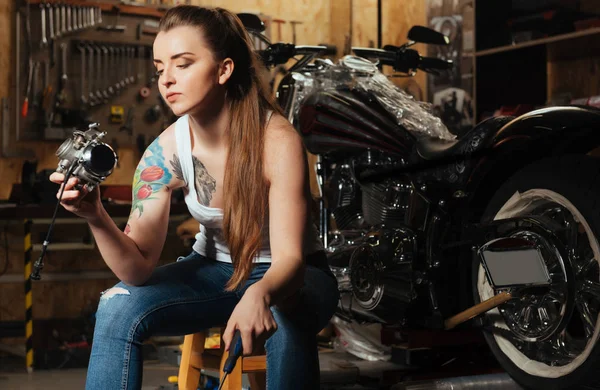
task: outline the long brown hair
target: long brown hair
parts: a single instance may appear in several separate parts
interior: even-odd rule
[[[234,70],[226,85],[227,97],[231,115],[228,131],[229,152],[227,158],[224,181],[224,208],[223,231],[234,266],[234,272],[226,287],[230,291],[240,287],[247,279],[252,269],[254,259],[258,254],[262,245],[262,232],[267,214],[268,184],[264,176],[263,163],[265,128],[268,110],[280,111],[274,102],[266,85],[260,78],[259,68],[261,64],[253,49],[252,41],[239,18],[233,12],[220,8],[206,8],[195,6],[181,5],[169,9],[161,20],[158,30],[166,31],[179,26],[199,27],[217,62],[230,57],[234,63]]]

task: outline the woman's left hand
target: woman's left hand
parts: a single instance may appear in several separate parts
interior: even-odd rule
[[[228,321],[227,326],[222,336],[226,350],[229,350],[230,344],[236,329],[239,329],[241,335],[243,347],[243,354],[247,356],[252,353],[254,346],[262,344],[276,331],[277,325],[269,307],[269,304],[265,295],[255,283],[247,289],[239,303],[237,304]]]

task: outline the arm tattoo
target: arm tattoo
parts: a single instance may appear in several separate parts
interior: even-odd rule
[[[139,217],[143,212],[143,205],[146,200],[155,199],[152,195],[168,185],[170,183],[172,176],[165,164],[165,159],[163,155],[163,149],[159,144],[158,137],[148,148],[134,175],[133,186],[133,191],[132,214],[139,209]]]
[[[208,172],[203,164],[199,159],[193,156],[193,162],[195,175],[195,179],[194,179],[196,191],[198,195],[198,200],[202,205],[207,206],[209,205],[212,198],[212,194],[216,191],[216,181]]]
[[[177,155],[178,154],[173,154],[173,160],[171,161],[170,162],[172,166],[175,176],[180,180],[185,181],[181,166],[180,161]]]

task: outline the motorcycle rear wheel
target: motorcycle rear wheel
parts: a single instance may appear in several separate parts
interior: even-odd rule
[[[548,224],[563,245],[560,252],[569,255],[559,259],[562,265],[549,269],[554,283],[546,290],[511,290],[518,297],[480,317],[486,340],[491,350],[504,369],[522,386],[532,389],[571,389],[598,381],[600,324],[600,247],[598,238],[600,234],[600,165],[597,160],[583,156],[564,156],[559,159],[539,161],[520,170],[502,185],[489,202],[482,219],[486,221],[529,215],[547,218]],[[474,258],[473,271],[473,292],[476,304],[498,293],[489,284],[479,260]]]

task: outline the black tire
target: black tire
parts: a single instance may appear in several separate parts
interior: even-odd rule
[[[547,189],[566,197],[583,216],[589,225],[594,236],[599,238],[600,226],[600,165],[598,160],[585,156],[574,156],[570,155],[550,160],[542,160],[525,167],[519,171],[503,184],[489,202],[482,217],[482,221],[491,221],[497,213],[511,196],[517,191],[522,193],[531,189]],[[531,389],[577,389],[584,385],[598,382],[598,370],[600,366],[600,347],[597,340],[587,359],[570,373],[556,378],[549,378],[531,375],[520,368],[501,350],[493,334],[489,332],[484,332],[488,345],[498,361],[511,377],[523,387]],[[475,303],[481,302],[477,286],[479,261],[474,258],[472,270],[472,290]]]

